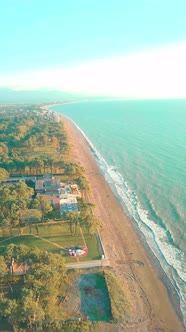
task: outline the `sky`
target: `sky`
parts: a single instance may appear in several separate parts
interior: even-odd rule
[[[50,89],[82,94],[87,95],[112,96],[128,98],[186,98],[186,21],[185,17],[186,9],[186,0],[180,0],[87,0],[0,0],[0,43],[1,47],[0,58],[0,87],[7,87],[19,90]]]

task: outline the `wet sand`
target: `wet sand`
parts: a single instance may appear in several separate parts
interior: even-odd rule
[[[70,152],[72,160],[81,164],[85,170],[85,174],[90,186],[90,194],[89,192],[90,201],[95,204],[94,213],[99,220],[102,226],[100,233],[106,257],[105,264],[109,266],[108,269],[112,269],[113,273],[120,279],[126,290],[131,308],[130,316],[128,317],[127,321],[117,327],[117,331],[144,332],[152,331],[157,332],[167,331],[176,332],[185,331],[176,312],[179,313],[179,306],[174,295],[172,288],[165,284],[165,279],[163,275],[154,263],[152,257],[143,242],[143,239],[138,234],[133,224],[125,214],[119,202],[114,195],[99,169],[91,153],[90,148],[86,140],[81,133],[69,119],[62,117],[68,137],[71,148]],[[115,331],[115,324],[110,324],[103,330],[108,331]]]

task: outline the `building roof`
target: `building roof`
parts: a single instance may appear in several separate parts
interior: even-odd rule
[[[41,190],[45,189],[44,188],[44,180],[42,179],[38,179],[40,180],[36,180],[35,185],[35,189],[36,191]]]
[[[44,181],[44,186],[46,190],[52,189],[55,188],[55,189],[58,188],[56,189],[60,188],[60,181],[55,179],[52,179]]]
[[[29,268],[30,267],[26,264],[22,264],[18,265],[14,263],[14,264],[11,265],[10,270],[13,275],[22,275],[26,274]]]

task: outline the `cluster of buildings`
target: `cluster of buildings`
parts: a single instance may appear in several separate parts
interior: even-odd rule
[[[35,185],[35,191],[37,196],[41,195],[47,197],[50,202],[51,205],[55,208],[59,208],[60,210],[61,215],[65,212],[79,211],[78,210],[77,197],[81,197],[81,194],[76,184],[68,184],[62,183],[58,180],[53,177],[52,174],[46,174],[41,178],[36,180]]]
[[[41,107],[41,113],[43,117],[43,119],[47,121],[54,122],[58,123],[60,120],[60,115],[58,113],[47,109],[47,106],[43,106],[45,107]]]
[[[61,182],[57,179],[56,180],[52,174],[46,174],[37,180],[36,176],[28,176],[16,177],[8,178],[3,184],[14,183],[21,181],[27,183],[27,181],[32,181],[34,184],[36,197],[41,196],[46,196],[50,203],[53,208],[59,208],[61,216],[65,212],[78,211],[78,207],[77,198],[81,197],[81,193],[78,188],[77,184],[71,183],[66,184]]]

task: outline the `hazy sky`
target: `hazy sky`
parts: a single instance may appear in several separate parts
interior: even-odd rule
[[[128,98],[186,97],[186,0],[67,0],[0,0],[0,43],[1,47],[0,58],[0,86],[12,87],[18,89],[23,89],[47,88],[79,93],[130,97]]]

